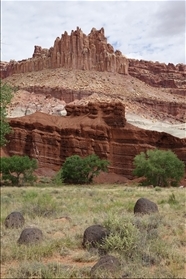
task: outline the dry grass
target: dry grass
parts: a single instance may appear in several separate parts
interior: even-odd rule
[[[41,186],[28,188],[1,187],[1,278],[91,278],[90,273],[91,268],[98,260],[100,256],[97,250],[86,250],[82,248],[83,233],[86,228],[93,224],[103,224],[113,231],[112,237],[104,243],[104,248],[110,254],[117,256],[121,262],[121,272],[112,278],[122,278],[125,274],[129,278],[185,278],[185,250],[186,245],[185,222],[186,215],[185,200],[185,190],[177,188],[156,188],[128,187],[120,185],[65,186]],[[17,241],[23,228],[19,229],[6,229],[4,225],[5,217],[13,211],[19,211],[24,215],[25,221],[24,227],[35,226],[41,229],[44,235],[44,240],[39,246],[18,246]],[[152,215],[141,218],[134,217],[133,210],[135,202],[141,197],[145,197],[157,203],[160,212],[159,216]],[[100,274],[100,278],[107,276]],[[118,225],[120,229],[118,234]]]

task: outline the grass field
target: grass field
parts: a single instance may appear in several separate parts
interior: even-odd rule
[[[114,232],[103,245],[108,254],[116,256],[121,261],[121,270],[116,274],[112,275],[112,278],[186,278],[186,272],[186,233],[185,220],[186,216],[185,199],[185,189],[175,188],[148,188],[122,185],[60,186],[40,185],[36,187],[1,187],[1,278],[40,278],[44,279],[67,278],[91,278],[90,271],[100,257],[97,249],[82,249],[83,233],[88,226],[95,224],[101,224]],[[40,244],[28,246],[16,244],[21,232],[25,228],[32,226],[36,227],[42,230],[45,239]],[[160,215],[151,215],[140,217],[135,217],[133,211],[135,203],[141,196],[157,203]],[[6,216],[14,211],[20,211],[25,219],[25,226],[19,229],[6,229],[4,223]],[[109,278],[106,274],[100,273],[99,278]]]

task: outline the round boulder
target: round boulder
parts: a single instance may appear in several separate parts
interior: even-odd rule
[[[107,237],[109,235],[109,231],[104,227],[101,225],[93,225],[89,227],[84,231],[83,239],[83,243],[82,244],[84,248],[88,246],[89,247],[95,247],[98,245],[96,244],[101,244],[105,237]]]
[[[17,242],[19,243],[17,244],[26,244],[24,245],[32,244],[36,244],[42,241],[43,239],[43,234],[41,230],[37,228],[25,228],[21,233],[21,234]]]
[[[156,204],[148,199],[144,198],[139,198],[141,199],[138,199],[134,207],[134,214],[145,214],[158,213],[158,208]]]
[[[98,261],[91,269],[91,278],[99,278],[100,275],[100,278],[109,278],[109,276],[113,275],[120,271],[121,266],[119,260],[115,257],[111,255],[104,255],[106,256],[102,256]]]
[[[23,216],[20,212],[13,212],[11,213],[6,217],[5,222],[5,227],[8,228],[19,228],[23,226],[25,222],[25,220]]]

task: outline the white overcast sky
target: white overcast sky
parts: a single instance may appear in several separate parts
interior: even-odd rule
[[[1,0],[1,61],[8,61],[12,59],[16,61],[32,57],[35,44],[45,48],[49,48],[53,46],[54,40],[66,31],[70,34],[71,30],[75,30],[78,25],[87,36],[93,27],[97,29],[104,27],[106,36],[108,41],[114,48],[119,50],[129,58],[144,59],[144,60],[178,64],[179,63],[186,63],[185,59],[186,51],[185,43],[186,33],[186,1],[163,1],[161,0],[151,1],[57,1],[17,1]]]

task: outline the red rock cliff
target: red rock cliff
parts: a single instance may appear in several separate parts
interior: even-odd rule
[[[186,65],[182,64],[179,64],[175,65],[171,63],[170,62],[167,66],[165,63],[154,62],[141,60],[129,59],[129,73],[130,75],[135,77],[154,87],[171,88],[171,92],[185,96],[186,96]]]
[[[62,34],[61,38],[55,38],[54,46],[49,49],[43,49],[39,46],[35,46],[33,57],[31,58],[20,61],[10,61],[5,67],[1,66],[1,77],[4,78],[13,74],[23,73],[28,72],[37,71],[45,69],[51,69],[62,67],[72,69],[90,70],[103,71],[115,72],[123,74],[128,74],[128,61],[126,57],[118,50],[114,51],[113,47],[107,43],[107,40],[104,34],[104,29],[97,30],[93,28],[88,36],[83,33],[78,26],[76,31],[72,31],[70,35],[66,32]]]
[[[10,141],[6,149],[10,155],[27,155],[38,160],[39,167],[46,167],[55,170],[59,169],[67,157],[76,154],[83,156],[94,153],[100,157],[110,161],[110,171],[115,173],[124,175],[129,178],[132,178],[133,162],[134,157],[142,151],[156,147],[161,149],[170,149],[177,154],[181,160],[186,160],[186,139],[180,139],[167,134],[154,131],[150,131],[138,128],[126,123],[125,114],[125,108],[123,104],[119,102],[115,102],[105,103],[106,102],[94,103],[89,102],[88,105],[75,105],[71,104],[66,107],[68,113],[66,117],[53,116],[37,112],[34,114],[8,120],[13,129],[14,133],[9,135]]]

